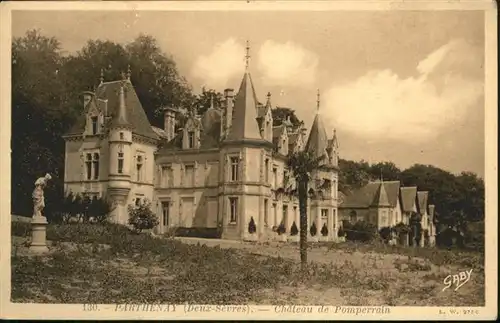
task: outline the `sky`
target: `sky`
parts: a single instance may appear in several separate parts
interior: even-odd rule
[[[162,50],[173,57],[181,73],[198,93],[203,86],[222,92],[225,88],[238,89],[245,66],[245,47],[248,40],[250,49],[249,67],[259,100],[265,103],[267,91],[271,93],[273,105],[292,107],[309,128],[316,112],[318,89],[320,93],[320,111],[330,137],[336,128],[342,158],[372,162],[391,161],[403,169],[416,163],[431,164],[452,172],[472,171],[484,178],[484,14],[480,11],[233,11],[139,11],[117,12],[95,11],[19,11],[12,13],[12,33],[14,37],[23,36],[28,29],[39,29],[43,35],[57,37],[66,53],[75,53],[90,39],[109,40],[126,44],[142,33],[155,37]]]

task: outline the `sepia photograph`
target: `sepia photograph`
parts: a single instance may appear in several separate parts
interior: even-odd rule
[[[12,8],[2,4],[2,17],[9,17],[9,30],[2,37],[2,71],[2,131],[3,169],[10,169],[10,183],[3,181],[8,197],[1,203],[6,239],[2,244],[2,263],[7,263],[1,282],[10,281],[5,301],[17,309],[37,303],[39,313],[51,305],[76,305],[79,312],[99,318],[99,311],[110,313],[108,318],[145,313],[157,318],[218,318],[228,314],[235,318],[307,318],[307,314],[385,319],[400,307],[416,307],[417,316],[431,306],[436,319],[470,318],[496,314],[496,289],[496,258],[488,258],[486,253],[497,253],[496,101],[487,96],[489,83],[497,84],[496,68],[487,67],[497,55],[487,31],[494,28],[487,0],[473,9],[369,9],[319,10],[328,0],[291,7],[245,1],[208,3],[162,4],[88,3]]]

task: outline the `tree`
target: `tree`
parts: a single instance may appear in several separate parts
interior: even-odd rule
[[[369,167],[368,172],[372,180],[382,179],[390,181],[391,180],[399,180],[400,178],[401,171],[393,162],[389,162],[381,162],[373,164]]]
[[[293,109],[285,107],[275,107],[277,108],[271,110],[272,114],[273,122],[273,126],[278,126],[282,124],[287,118],[290,118],[290,121],[294,127],[296,127],[303,126],[303,122],[295,115],[295,111]]]
[[[163,127],[163,107],[167,106],[178,107],[193,107],[194,99],[191,88],[185,79],[179,74],[176,64],[172,58],[161,50],[153,37],[141,34],[131,43],[124,45],[109,41],[91,40],[74,56],[67,59],[64,65],[69,87],[75,98],[80,92],[86,90],[91,90],[98,85],[102,68],[104,81],[117,80],[122,78],[122,74],[127,72],[130,67],[132,83],[148,118],[153,126]]]
[[[287,164],[289,170],[293,173],[298,185],[299,208],[300,216],[300,256],[302,269],[305,269],[307,264],[307,233],[308,229],[307,224],[307,205],[309,180],[311,180],[311,175],[313,171],[323,168],[322,163],[324,157],[315,157],[314,153],[309,151],[300,151],[290,155]]]
[[[31,215],[32,209],[31,193],[34,187],[34,180],[46,173],[51,173],[52,179],[45,192],[46,200],[45,213],[49,214],[53,211],[52,204],[56,197],[60,197],[64,195],[62,180],[64,161],[64,142],[61,136],[74,121],[74,114],[71,108],[61,110],[61,105],[66,101],[65,82],[61,75],[62,61],[59,41],[53,37],[45,37],[36,30],[29,30],[24,37],[14,38],[12,44],[12,130],[11,147],[12,151],[11,160],[11,203],[13,213]]]
[[[194,104],[199,115],[203,115],[204,112],[209,109],[212,103],[215,109],[223,107],[224,98],[223,94],[212,89],[202,88],[202,93],[196,96],[195,95]]]
[[[360,162],[339,159],[339,166],[340,170],[339,175],[339,190],[347,195],[351,191],[359,188],[367,184],[370,178],[370,168],[369,164],[365,161],[361,160]]]

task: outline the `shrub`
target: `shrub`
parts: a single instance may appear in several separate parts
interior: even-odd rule
[[[343,227],[342,225],[339,229],[338,233],[338,237],[345,237],[346,234],[343,228]]]
[[[374,240],[378,235],[378,231],[376,226],[370,222],[362,221],[357,221],[352,227],[348,229],[346,227],[347,235],[347,239],[352,241],[356,241],[367,242]]]
[[[255,222],[253,217],[251,217],[248,227],[248,231],[251,235],[252,234],[256,232],[256,227]]]
[[[113,206],[111,202],[106,196],[100,198],[96,198],[92,200],[89,206],[89,215],[94,221],[98,223],[102,223],[107,222],[110,214],[113,209]]]
[[[220,231],[216,228],[193,227],[188,228],[184,227],[178,227],[178,228],[171,230],[174,232],[169,232],[169,235],[173,236],[184,237],[188,237],[209,238],[216,239],[221,238],[221,236]]]
[[[26,237],[30,235],[31,231],[31,224],[27,222],[12,221],[11,224],[11,235],[13,236]]]
[[[311,236],[315,236],[317,234],[317,230],[315,222],[313,222],[310,228],[310,232]]]
[[[384,227],[379,230],[379,232],[380,236],[383,240],[387,242],[388,241],[392,238],[392,231],[393,231],[391,227]]]
[[[290,231],[290,235],[293,236],[297,235],[299,232],[298,228],[295,222],[296,221],[294,221],[291,227]]]
[[[327,236],[328,234],[328,229],[326,225],[326,223],[324,223],[322,228],[321,231],[320,231],[323,236]]]
[[[286,228],[283,221],[282,221],[278,227],[277,229],[277,233],[280,235],[285,233],[286,232]]]
[[[401,222],[397,224],[393,228],[393,229],[398,235],[403,233],[404,234],[409,233],[410,231],[410,227],[402,222]]]
[[[133,226],[134,230],[138,233],[142,232],[143,230],[147,230],[152,229],[159,224],[158,218],[151,209],[151,203],[146,200],[136,206],[130,205],[128,206],[129,218],[129,224]]]

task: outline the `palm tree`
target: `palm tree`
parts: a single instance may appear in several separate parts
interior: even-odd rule
[[[289,169],[293,174],[297,182],[298,186],[299,210],[300,216],[300,256],[302,269],[305,269],[307,262],[307,234],[308,230],[307,223],[307,201],[309,192],[308,187],[312,172],[323,168],[322,163],[324,156],[320,157],[316,157],[314,153],[310,151],[300,151],[290,155],[288,159],[287,165]]]

